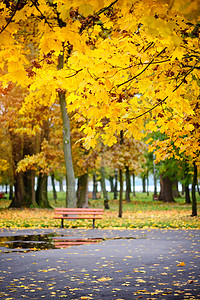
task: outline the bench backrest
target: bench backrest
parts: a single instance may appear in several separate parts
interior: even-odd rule
[[[64,214],[65,215],[75,214],[80,215],[102,215],[104,213],[104,209],[88,208],[55,208],[55,214],[58,215]]]

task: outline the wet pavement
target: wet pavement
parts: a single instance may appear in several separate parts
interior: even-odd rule
[[[178,299],[200,299],[200,230],[124,230],[76,229],[42,229],[22,230],[0,229],[0,298],[5,299],[59,299],[63,298],[70,299]]]

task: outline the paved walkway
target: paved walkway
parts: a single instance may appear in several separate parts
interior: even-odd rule
[[[128,299],[200,299],[200,230],[101,230],[97,229],[85,230],[78,229],[12,230],[0,229],[0,298],[5,299],[78,299]],[[71,247],[64,249],[53,249],[23,252],[23,249],[13,249],[5,248],[1,237],[14,236],[49,234],[54,233],[64,239],[79,240],[83,238],[102,238],[102,242]]]

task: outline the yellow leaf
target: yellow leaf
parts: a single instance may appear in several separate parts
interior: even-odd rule
[[[101,277],[103,278],[99,278],[98,281],[103,281],[101,282],[108,281],[112,280],[112,278],[108,277]]]
[[[185,266],[185,263],[184,262],[180,262],[177,266],[183,266],[181,267]]]

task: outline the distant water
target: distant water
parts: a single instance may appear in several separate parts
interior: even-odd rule
[[[138,192],[142,192],[142,179],[137,177],[135,179],[135,191]],[[149,192],[153,192],[154,191],[154,187],[153,178],[151,177],[149,177],[149,183],[148,190]],[[48,191],[52,191],[52,186],[51,179],[49,176],[48,181]],[[90,181],[88,187],[89,192],[92,192],[93,190],[93,185],[92,181]],[[109,193],[110,191],[110,184],[108,180],[106,180],[106,188]],[[56,190],[59,191],[59,182],[55,180],[55,182]],[[66,183],[64,179],[63,184],[63,188],[65,192],[66,190]],[[101,190],[100,183],[99,181],[97,188],[99,192]],[[157,190],[159,193],[160,189],[160,185],[158,181],[157,186]],[[124,181],[124,190],[126,189],[126,185]],[[118,184],[118,191],[119,189],[119,182]]]

